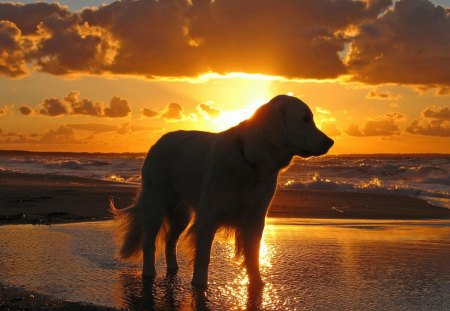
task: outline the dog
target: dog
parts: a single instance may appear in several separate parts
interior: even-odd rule
[[[294,156],[307,157],[324,155],[335,142],[315,126],[312,112],[304,102],[297,98],[280,94],[258,109],[252,117],[229,129],[218,133],[195,131],[178,131],[165,134],[150,149],[142,167],[142,183],[139,195],[132,206],[118,211],[112,204],[111,209],[122,222],[122,241],[119,254],[122,259],[139,258],[143,252],[143,277],[155,277],[155,252],[161,247],[164,251],[168,274],[176,273],[178,269],[176,254],[177,240],[186,229],[193,254],[193,270],[192,285],[203,289],[207,286],[208,270],[212,243],[216,232],[220,228],[231,229],[234,234],[236,255],[243,258],[243,264],[246,269],[250,284],[257,287],[263,285],[259,269],[259,249],[267,212],[277,186],[277,178],[280,170],[289,165]]]

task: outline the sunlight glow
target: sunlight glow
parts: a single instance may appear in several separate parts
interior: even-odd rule
[[[251,117],[258,108],[269,101],[271,99],[268,97],[260,97],[254,99],[247,105],[240,109],[235,110],[231,111],[223,111],[220,116],[213,120],[212,120],[215,130],[222,131],[236,125],[245,120]]]

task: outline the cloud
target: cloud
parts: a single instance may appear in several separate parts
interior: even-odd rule
[[[370,90],[366,96],[367,99],[389,100],[397,100],[401,98],[401,95],[399,94],[395,94],[388,92],[383,92],[375,90]]]
[[[33,110],[29,107],[25,105],[24,105],[19,108],[19,112],[23,115],[27,115],[25,116],[32,114]]]
[[[7,20],[17,25],[25,35],[32,35],[37,33],[39,24],[50,16],[55,15],[65,17],[69,16],[70,14],[67,9],[56,3],[49,4],[42,2],[26,4],[14,3],[0,3],[0,20]]]
[[[74,130],[65,125],[62,125],[55,129],[51,129],[43,133],[37,133],[25,134],[14,132],[0,133],[0,142],[8,144],[23,144],[27,143],[32,144],[79,144],[88,142],[86,139],[80,139],[76,138]]]
[[[176,103],[170,103],[165,110],[161,115],[162,118],[169,121],[180,121],[185,119],[186,118],[184,114],[183,113],[183,108],[180,104]]]
[[[143,126],[139,126],[133,125],[129,122],[126,122],[117,127],[117,133],[121,134],[122,135],[131,133],[139,131],[153,131],[156,129],[153,127]]]
[[[423,116],[427,118],[439,119],[440,120],[450,121],[450,108],[445,106],[440,107],[434,106],[430,106],[425,109],[422,113]]]
[[[88,8],[78,12],[72,12],[57,4],[36,3],[30,4],[0,4],[0,19],[10,21],[31,44],[21,46],[28,63],[33,64],[33,69],[57,75],[86,73],[91,74],[121,74],[142,75],[150,78],[165,77],[193,77],[210,72],[224,73],[233,71],[279,75],[294,78],[334,78],[348,72],[339,55],[351,38],[346,34],[348,29],[353,28],[362,23],[371,21],[392,4],[392,0],[328,0],[306,1],[289,0],[281,2],[274,0],[251,1],[229,0],[185,0],[173,1],[137,0],[133,1],[116,1],[97,8]]]
[[[436,6],[428,0],[400,0],[395,3],[394,9],[375,20],[367,22],[360,26],[360,33],[351,43],[346,61],[350,72],[356,80],[374,84],[379,83],[390,83],[436,85],[450,85],[450,73],[448,69],[450,65],[450,15],[448,10],[440,6]]]
[[[11,104],[7,104],[9,105],[0,106],[0,116],[3,116],[12,114],[13,109],[13,105]]]
[[[84,124],[67,124],[66,126],[69,128],[77,130],[93,132],[94,133],[102,133],[114,131],[118,128],[117,127],[113,125],[102,124],[92,123],[88,123]]]
[[[124,117],[128,116],[131,112],[131,109],[129,104],[127,100],[116,96],[113,96],[110,102],[110,106],[104,108],[104,116],[114,118],[120,117]]]
[[[432,136],[446,137],[450,137],[450,122],[437,119],[435,119],[428,122],[421,120],[422,121],[416,120],[412,121],[410,125],[406,128],[406,132],[413,134]]]
[[[149,118],[155,118],[160,116],[160,113],[154,110],[146,108],[142,108],[140,112],[141,112],[141,116],[142,115]]]
[[[27,74],[30,69],[57,75],[92,74],[142,75],[149,78],[170,77],[192,77],[211,72],[222,73],[237,72],[258,73],[295,78],[327,79],[351,73],[354,80],[370,83],[393,83],[435,86],[443,90],[450,85],[449,63],[450,21],[449,11],[426,0],[399,0],[390,10],[393,0],[325,0],[309,1],[287,0],[282,2],[274,0],[247,1],[235,0],[136,0],[132,1],[117,1],[94,8],[73,12],[57,4],[38,3],[26,4],[0,3],[0,74],[18,78]],[[369,98],[385,98],[386,93],[377,92]],[[342,56],[348,48],[348,53],[343,61]]]
[[[417,120],[413,120],[410,125],[406,128],[406,132],[413,134],[421,135],[434,136],[446,137],[450,136],[450,111],[449,107],[444,106],[440,107],[434,106],[428,106],[422,113],[422,119]]]
[[[397,113],[388,113],[382,116],[376,117],[366,122],[364,126],[360,129],[358,125],[354,123],[350,124],[347,129],[346,133],[351,136],[390,136],[399,134],[399,128],[397,124],[396,125],[397,121],[404,119],[404,115]]]
[[[25,57],[25,53],[22,49],[22,40],[21,31],[14,23],[4,20],[0,20],[0,74],[14,78],[21,77],[27,74],[28,70],[26,66]]]
[[[197,108],[202,115],[206,118],[216,118],[220,116],[221,112],[221,110],[217,108],[215,108],[208,104],[200,104]]]
[[[113,95],[108,107],[104,102],[100,101],[93,102],[92,100],[80,98],[80,93],[76,91],[72,91],[65,97],[61,99],[57,98],[47,98],[42,101],[36,111],[37,114],[49,116],[74,115],[86,115],[100,117],[105,117],[116,118],[128,116],[131,112],[131,107],[127,100]]]

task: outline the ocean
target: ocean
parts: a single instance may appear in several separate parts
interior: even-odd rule
[[[365,192],[398,194],[421,198],[434,205],[450,208],[450,155],[425,155],[391,154],[389,155],[345,155],[316,157],[307,159],[294,158],[291,166],[281,173],[279,179],[279,187],[291,189],[327,190],[349,192]],[[95,154],[91,153],[50,153],[15,151],[0,151],[0,171],[16,172],[38,174],[64,175],[136,184],[140,183],[140,171],[145,157],[144,153]]]

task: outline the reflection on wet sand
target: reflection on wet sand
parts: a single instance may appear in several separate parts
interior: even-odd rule
[[[59,225],[50,227],[29,225],[0,227],[0,278],[5,284],[22,285],[29,289],[74,301],[89,301],[97,304],[137,310],[260,310],[330,309],[391,310],[447,310],[450,302],[450,222],[440,221],[415,222],[407,221],[364,221],[348,220],[344,221],[287,219],[269,223],[266,227],[260,253],[261,273],[266,285],[261,289],[248,288],[248,281],[245,271],[233,258],[233,243],[220,237],[214,242],[210,268],[209,288],[205,291],[194,290],[190,284],[192,273],[187,255],[180,254],[180,272],[175,276],[166,277],[162,274],[151,280],[141,280],[141,265],[120,263],[114,256],[115,248],[112,237],[117,224],[110,222]],[[166,271],[162,260],[157,263],[157,272]]]

